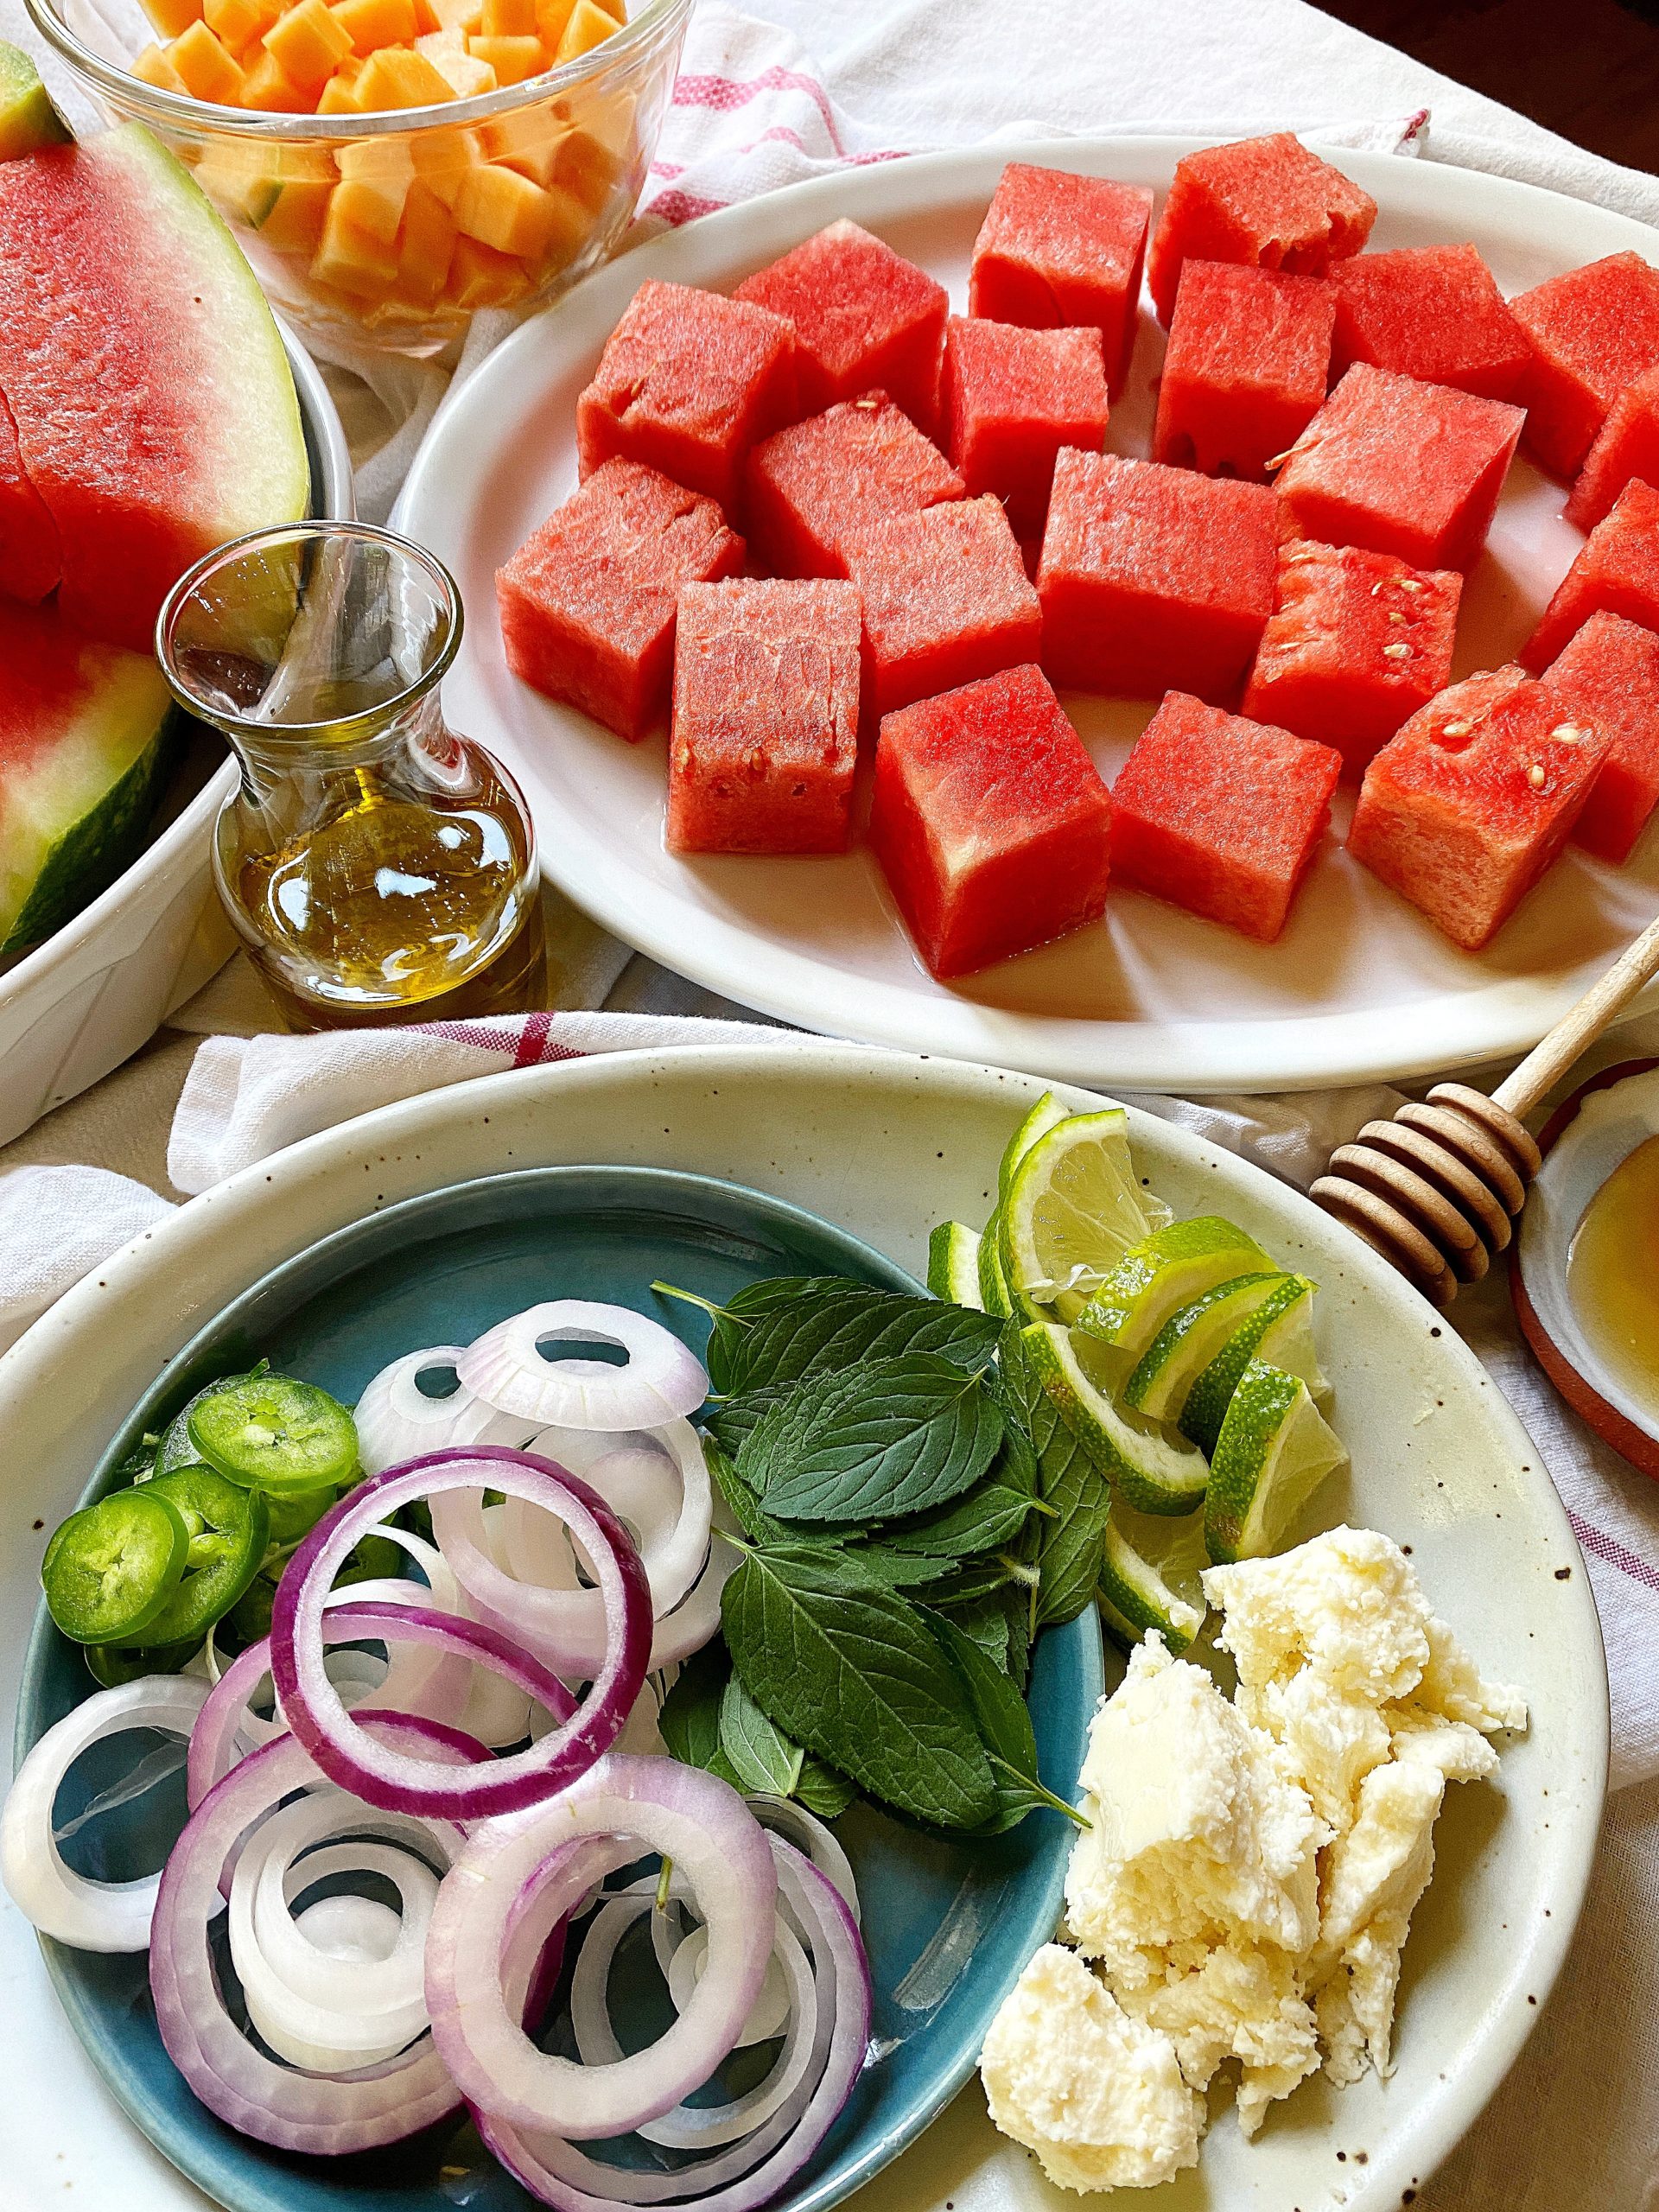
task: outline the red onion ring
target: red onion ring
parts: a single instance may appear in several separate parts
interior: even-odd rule
[[[652,1429],[695,1411],[708,1393],[707,1373],[684,1344],[660,1322],[618,1305],[563,1299],[531,1307],[496,1325],[461,1353],[454,1363],[461,1382],[486,1403],[537,1424],[600,1430]],[[538,1345],[549,1338],[613,1346],[628,1356],[620,1368],[600,1360],[544,1357]]]
[[[368,1479],[346,1494],[308,1534],[276,1588],[270,1637],[272,1675],[289,1726],[326,1774],[369,1802],[390,1809],[477,1820],[533,1806],[587,1770],[615,1740],[645,1678],[652,1635],[649,1588],[638,1554],[620,1522],[589,1487],[544,1460],[505,1447],[437,1452]],[[592,1561],[613,1633],[603,1665],[581,1702],[556,1728],[520,1751],[492,1761],[487,1776],[442,1772],[362,1733],[322,1667],[325,1606],[334,1576],[361,1534],[404,1503],[454,1490],[486,1487],[525,1497],[562,1518]],[[444,1634],[488,1638],[498,1671],[518,1678],[542,1701],[550,1703],[551,1676],[493,1628],[429,1614],[418,1633],[431,1641]]]
[[[819,2007],[819,2037],[823,2042],[821,2071],[804,2107],[785,2106],[752,2135],[708,2159],[669,2174],[608,2166],[589,2158],[571,2141],[524,2132],[469,2100],[481,2139],[495,2157],[536,2198],[562,2212],[614,2212],[619,2203],[635,2207],[690,2201],[696,2212],[755,2212],[781,2192],[812,2157],[845,2104],[864,2062],[872,2013],[868,1962],[845,1903],[832,1884],[790,1845],[772,1838],[780,1882],[809,1932],[816,1970],[831,1985]]]
[[[668,1761],[611,1755],[527,1819],[491,1824],[474,1834],[442,1885],[427,1939],[427,1993],[435,2042],[462,2094],[508,2122],[582,2139],[625,2133],[673,2108],[704,2082],[736,2042],[766,1974],[776,1905],[776,1866],[764,1834],[736,1791],[710,1774]],[[588,1837],[621,1839],[605,1853],[618,1865],[652,1850],[670,1858],[693,1891],[709,1936],[709,1965],[686,2009],[649,2051],[598,2069],[539,2051],[525,2035],[504,1986],[504,1962],[516,1910],[528,1891],[540,1894],[549,1912],[572,1912],[593,1875],[573,1858],[553,1869],[548,1863],[563,1847]]]
[[[267,2056],[245,2036],[228,2012],[218,1978],[209,1934],[226,1864],[252,1826],[293,1792],[321,1780],[315,1764],[294,1736],[283,1736],[251,1754],[208,1794],[187,1824],[162,1872],[152,1929],[149,1973],[158,2026],[165,2048],[194,2093],[219,2120],[255,2139],[291,2152],[338,2155],[385,2145],[410,2135],[454,2111],[459,2097],[431,2041],[426,2037],[391,2060],[334,2077],[300,2073]],[[377,1712],[362,1724],[380,1740],[465,1766],[490,1762],[487,1750],[439,1722]]]

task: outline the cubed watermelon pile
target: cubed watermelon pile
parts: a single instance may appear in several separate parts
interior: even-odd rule
[[[634,740],[661,728],[671,700],[666,842],[682,855],[837,852],[859,836],[853,792],[861,744],[872,767],[868,841],[924,963],[940,979],[969,974],[1099,918],[1109,876],[1266,944],[1281,935],[1325,832],[1339,776],[1360,785],[1348,851],[1462,947],[1485,945],[1572,837],[1611,865],[1629,858],[1659,799],[1659,269],[1623,252],[1506,300],[1477,247],[1456,242],[1365,251],[1376,207],[1340,168],[1284,133],[1203,149],[1179,161],[1156,224],[1145,188],[1020,162],[1006,168],[975,241],[963,315],[931,273],[853,221],[836,221],[722,294],[654,281],[639,286],[577,404],[581,485],[499,575],[508,659],[526,682]],[[1567,515],[1590,534],[1520,657],[1527,664],[1452,680],[1459,608],[1521,441],[1573,485]],[[1167,327],[1150,458],[1110,448],[1141,316],[1143,265],[1154,308]],[[1053,685],[1154,705],[1109,797]],[[0,560],[29,548],[27,481],[0,408]]]

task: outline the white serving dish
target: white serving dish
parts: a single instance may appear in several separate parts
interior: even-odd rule
[[[1181,1211],[1223,1210],[1322,1285],[1319,1341],[1354,1468],[1319,1500],[1321,1522],[1372,1522],[1410,1546],[1426,1588],[1491,1675],[1521,1686],[1532,1708],[1529,1733],[1507,1743],[1496,1782],[1453,1789],[1435,1836],[1439,1866],[1405,1956],[1395,2076],[1340,2093],[1309,2083],[1247,2145],[1224,2112],[1207,2142],[1202,2168],[1147,2201],[1159,2212],[1395,2212],[1470,2126],[1522,2048],[1569,1945],[1595,1847],[1608,1751],[1606,1684],[1593,1601],[1566,1514],[1524,1430],[1467,1349],[1380,1258],[1284,1184],[1163,1122],[1136,1113],[1132,1131],[1143,1171]],[[712,1047],[597,1057],[487,1078],[401,1103],[292,1147],[197,1198],[85,1279],[0,1360],[0,1426],[8,1440],[7,1510],[0,1527],[0,1711],[14,1703],[41,1548],[135,1398],[207,1318],[279,1261],[378,1207],[482,1173],[546,1163],[639,1163],[713,1173],[818,1211],[919,1273],[931,1224],[947,1215],[979,1222],[995,1198],[995,1162],[1008,1133],[1041,1086],[1004,1071],[800,1039],[779,1047]],[[67,2202],[135,2212],[199,2212],[204,2201],[127,2125],[60,2015],[26,1923],[0,1897],[0,1985],[7,1997],[7,2212],[57,2212]],[[972,2084],[922,2140],[859,2196],[868,2212],[1058,2212],[1077,2201],[1048,2188],[1031,2159],[994,2134]]]
[[[205,734],[189,746],[164,810],[171,817],[131,867],[92,904],[0,976],[0,1143],[4,1143],[118,1065],[143,1046],[166,1016],[192,995],[227,958],[234,945],[212,891],[209,860],[210,826],[235,784],[235,770]],[[339,416],[317,365],[287,329],[283,334],[299,398],[312,471],[314,515],[345,519],[354,513],[351,459]]]
[[[664,740],[632,746],[522,686],[507,670],[494,611],[493,572],[576,483],[573,408],[610,331],[640,282],[658,277],[723,289],[836,217],[854,218],[932,270],[962,308],[971,243],[1005,162],[1028,160],[1164,189],[1189,139],[1129,137],[1007,143],[845,170],[721,212],[647,245],[596,273],[505,342],[442,410],[409,477],[397,517],[459,575],[471,622],[446,696],[457,724],[501,755],[524,786],[540,825],[543,865],[559,887],[608,929],[711,990],[817,1031],[1129,1090],[1282,1089],[1408,1077],[1518,1052],[1535,1043],[1625,941],[1659,911],[1659,832],[1618,872],[1573,850],[1484,955],[1461,953],[1348,856],[1342,844],[1352,798],[1339,795],[1335,824],[1278,945],[1267,948],[1135,893],[1114,892],[1103,922],[947,988],[920,967],[868,850],[813,859],[678,858],[663,849]],[[1376,248],[1472,239],[1508,293],[1618,249],[1659,259],[1659,232],[1591,203],[1434,162],[1340,151],[1332,157],[1379,201]],[[1487,550],[1468,582],[1455,675],[1513,658],[1582,540],[1562,517],[1563,491],[1523,460],[1513,470]],[[1147,452],[1162,339],[1144,314],[1129,386],[1107,434],[1113,451]],[[1152,708],[1072,694],[1065,702],[1109,781]]]

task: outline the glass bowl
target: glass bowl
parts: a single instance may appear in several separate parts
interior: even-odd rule
[[[632,20],[591,52],[528,80],[447,104],[361,115],[274,113],[219,106],[151,85],[130,73],[130,62],[153,34],[130,0],[26,0],[31,20],[114,122],[142,122],[185,164],[235,234],[274,305],[298,326],[334,346],[423,357],[459,340],[480,308],[532,308],[566,288],[612,253],[637,206],[669,100],[693,0],[649,0]],[[333,194],[349,181],[356,221],[343,221]]]

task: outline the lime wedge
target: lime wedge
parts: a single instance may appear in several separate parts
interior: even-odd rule
[[[1019,1164],[1039,1138],[1068,1117],[1068,1110],[1052,1090],[1044,1093],[1023,1118],[1004,1151],[999,1168],[998,1183],[999,1201],[1006,1198]]]
[[[1094,1345],[1060,1325],[1037,1322],[1021,1329],[1020,1341],[1034,1378],[1057,1408],[1069,1428],[1115,1486],[1115,1495],[1133,1508],[1153,1515],[1178,1516],[1191,1514],[1204,1498],[1209,1471],[1204,1455],[1185,1440],[1163,1431],[1134,1411],[1121,1411],[1113,1402]]]
[[[1167,1208],[1141,1188],[1129,1151],[1127,1113],[1122,1108],[1066,1117],[1034,1141],[1014,1169],[1007,1197],[998,1209],[998,1249],[1002,1272],[1016,1306],[1034,1315],[1071,1322],[1128,1250],[1170,1218]]]
[[[1179,1308],[1165,1320],[1128,1377],[1122,1395],[1126,1403],[1156,1419],[1179,1423],[1194,1382],[1242,1326],[1289,1277],[1276,1270],[1224,1281]]]
[[[1014,1311],[1014,1303],[1004,1275],[1001,1255],[1000,1210],[994,1211],[979,1241],[976,1258],[980,1309],[1000,1318],[1007,1318]]]
[[[1090,1300],[1074,1325],[1081,1332],[1120,1351],[1130,1363],[1140,1358],[1172,1313],[1218,1284],[1244,1275],[1274,1270],[1274,1262],[1245,1231],[1219,1217],[1199,1217],[1164,1225],[1129,1250]]]
[[[1200,1576],[1208,1561],[1201,1511],[1177,1520],[1140,1514],[1115,1500],[1106,1533],[1097,1599],[1106,1626],[1125,1649],[1132,1649],[1148,1630],[1157,1630],[1177,1656],[1189,1647],[1201,1628],[1207,1611]]]
[[[1206,1452],[1213,1452],[1237,1382],[1251,1359],[1259,1358],[1304,1381],[1316,1401],[1324,1402],[1331,1390],[1319,1366],[1312,1329],[1312,1301],[1317,1287],[1305,1277],[1291,1274],[1261,1302],[1192,1384],[1178,1420],[1181,1432]]]
[[[1211,1560],[1219,1563],[1265,1555],[1280,1548],[1294,1518],[1325,1477],[1348,1459],[1344,1446],[1312,1400],[1306,1381],[1255,1359],[1246,1366],[1233,1393],[1216,1447],[1204,1515],[1205,1542]]]
[[[982,1240],[979,1233],[956,1221],[939,1223],[931,1233],[926,1279],[928,1290],[938,1299],[978,1310],[984,1310],[979,1283],[979,1255]]]

